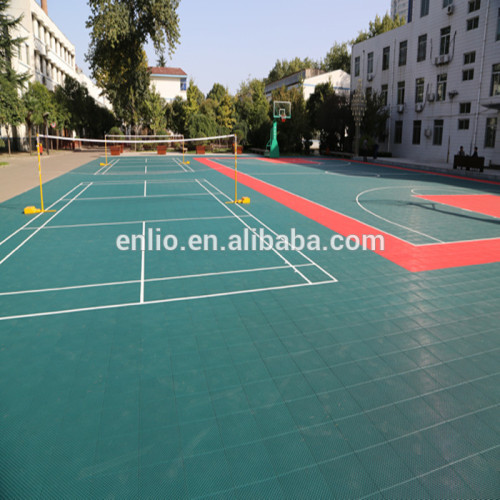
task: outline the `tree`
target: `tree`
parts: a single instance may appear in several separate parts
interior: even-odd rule
[[[265,87],[263,80],[253,79],[242,83],[237,93],[235,103],[237,119],[236,129],[243,133],[247,142],[255,147],[264,148],[269,138],[269,133],[271,125],[270,112],[270,105],[264,93]],[[239,140],[241,135],[238,135]]]
[[[29,149],[31,154],[32,148],[32,127],[36,126],[38,131],[41,125],[46,124],[51,115],[53,116],[55,111],[53,98],[50,91],[45,86],[39,82],[29,83],[27,91],[23,95],[22,100],[25,112],[25,116],[24,118],[29,136]]]
[[[333,71],[340,69],[350,74],[350,62],[351,56],[347,42],[340,43],[335,43],[327,53],[321,65],[321,69],[328,72]]]
[[[166,110],[166,102],[154,88],[148,92],[147,97],[144,103],[147,115],[149,125],[155,136],[161,130],[165,130],[167,127],[167,121],[165,112]]]
[[[0,0],[0,74],[4,75],[7,79],[9,81],[14,84],[16,88],[20,88],[28,79],[28,73],[17,74],[12,67],[12,59],[14,54],[14,50],[26,39],[20,37],[12,38],[11,33],[20,23],[22,16],[12,19],[6,12],[11,0]]]
[[[347,149],[347,141],[346,132],[352,129],[352,115],[348,100],[344,95],[337,94],[330,83],[316,85],[315,91],[310,97],[307,103],[307,110],[311,127],[315,132],[319,133],[320,139],[320,149],[326,149],[327,148],[333,151],[341,151]]]
[[[277,60],[274,66],[271,70],[265,82],[266,84],[274,82],[299,71],[310,68],[319,69],[320,65],[316,62],[308,58],[302,60],[297,57],[290,61],[284,60]]]
[[[393,21],[392,17],[387,12],[382,19],[377,15],[374,21],[369,21],[369,29],[366,31],[360,31],[357,37],[353,41],[352,39],[351,46],[361,42],[406,24],[405,18],[398,15],[396,17]]]
[[[91,30],[91,42],[86,58],[90,65],[93,76],[106,93],[112,103],[118,117],[137,128],[142,124],[141,105],[149,87],[149,73],[144,47],[148,40],[152,41],[156,53],[160,58],[166,49],[171,56],[180,37],[177,10],[180,0],[134,0],[114,2],[107,0],[89,0],[91,14],[85,26]]]
[[[11,155],[11,149],[10,136],[9,132],[10,128],[18,125],[24,121],[24,111],[22,102],[18,94],[15,84],[9,80],[6,76],[0,74],[0,125],[4,125],[6,129],[8,154]]]
[[[380,93],[374,92],[366,96],[366,109],[361,126],[362,133],[370,142],[377,141],[384,142],[386,135],[386,124],[389,117],[389,112],[383,97]]]

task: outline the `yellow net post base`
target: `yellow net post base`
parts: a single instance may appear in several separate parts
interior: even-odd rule
[[[243,198],[235,200],[233,201],[229,201],[225,203],[227,204],[250,204],[250,198],[248,197],[242,197]]]
[[[29,215],[41,213],[53,213],[57,211],[55,210],[45,210],[39,209],[34,206],[28,206],[24,208],[23,212],[25,215]]]

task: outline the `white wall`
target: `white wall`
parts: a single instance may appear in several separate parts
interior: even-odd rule
[[[351,89],[354,90],[360,77],[365,90],[368,86],[379,93],[383,84],[388,85],[388,103],[391,116],[388,122],[389,137],[385,146],[396,156],[439,162],[453,162],[453,156],[462,144],[467,153],[477,144],[480,156],[485,156],[486,160],[500,165],[500,119],[498,110],[485,108],[482,103],[496,101],[500,106],[500,96],[490,97],[492,65],[500,62],[500,41],[496,41],[499,0],[482,0],[480,10],[468,14],[468,1],[456,2],[453,14],[448,15],[441,1],[431,1],[429,15],[420,18],[420,0],[414,3],[413,21],[406,25],[361,43],[354,46],[352,54],[352,74]],[[442,102],[425,100],[423,111],[417,113],[415,103],[415,80],[421,77],[425,79],[425,95],[436,92],[437,75],[447,73],[447,86],[446,99]],[[444,120],[443,141],[441,146],[433,145],[433,138],[422,135],[420,145],[412,145],[413,120],[422,120],[422,130],[433,129],[434,120]],[[450,63],[438,66],[434,64],[435,57],[439,55],[440,29],[451,25]],[[487,117],[498,117],[495,148],[484,148]],[[425,61],[417,62],[418,36],[427,33],[427,52]],[[405,104],[403,114],[397,111],[397,81],[405,81]],[[407,65],[398,67],[399,43],[408,39]],[[403,139],[401,144],[394,144],[395,122],[399,120],[403,121]],[[367,56],[369,52],[374,52],[374,69],[372,82],[367,80]],[[390,70],[382,70],[382,48],[390,46]],[[464,53],[476,50],[476,63],[464,66]],[[479,28],[470,31],[466,30],[467,19],[479,16]],[[469,68],[475,69],[473,81],[462,81],[462,71]],[[466,115],[459,114],[460,103],[471,102],[471,112]],[[469,130],[458,130],[458,119],[469,119]],[[355,60],[360,57],[360,76],[354,74]],[[454,98],[448,95],[448,91],[458,91]]]

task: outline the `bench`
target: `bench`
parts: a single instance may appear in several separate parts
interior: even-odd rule
[[[465,168],[466,170],[477,169],[482,173],[484,168],[484,163],[485,157],[476,157],[461,155],[454,155],[453,169],[461,168]]]

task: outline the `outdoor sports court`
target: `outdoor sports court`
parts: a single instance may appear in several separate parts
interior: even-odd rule
[[[500,490],[500,383],[499,370],[500,182],[317,157],[272,160],[254,156],[238,156],[238,196],[250,196],[251,204],[227,204],[235,198],[235,157],[229,156],[128,155],[92,161],[44,186],[45,205],[57,212],[23,216],[23,207],[40,203],[36,189],[1,204],[0,268],[0,497],[14,498],[497,498]],[[321,249],[229,250],[231,236],[289,235],[292,228],[302,236],[317,235]],[[328,248],[334,235],[353,238],[368,235],[383,237],[384,247],[372,251]],[[191,234],[217,236],[218,250],[192,250],[186,244]],[[147,245],[118,250],[117,237],[143,236]],[[155,249],[165,235],[176,235],[176,250]]]

